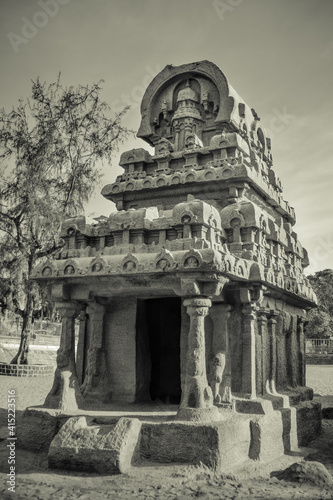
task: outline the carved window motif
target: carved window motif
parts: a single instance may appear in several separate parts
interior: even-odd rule
[[[259,145],[263,152],[265,152],[265,140],[263,132],[261,128],[260,127],[257,131],[258,141],[259,139]]]
[[[170,264],[168,260],[164,259],[160,259],[157,263],[156,267],[158,268],[156,269],[167,270],[170,266]]]
[[[65,267],[64,272],[65,275],[71,275],[75,273],[75,270],[73,266],[71,265],[69,265]]]
[[[136,267],[137,267],[135,262],[133,261],[128,261],[124,264],[123,269],[126,272],[132,272],[136,271]]]
[[[96,262],[92,267],[92,271],[95,272],[97,272],[101,271],[103,267],[101,263],[100,262]]]
[[[51,276],[52,275],[52,271],[51,267],[48,267],[48,266],[44,268],[42,272],[42,275],[45,277]]]
[[[189,256],[185,261],[184,266],[186,268],[197,268],[199,266],[199,262],[197,258],[193,256]]]
[[[190,216],[186,214],[187,215],[184,215],[181,219],[182,224],[189,224],[191,222],[191,218]]]

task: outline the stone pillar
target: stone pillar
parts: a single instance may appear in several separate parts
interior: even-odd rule
[[[83,396],[86,396],[92,388],[93,378],[98,375],[97,357],[98,353],[102,346],[103,326],[104,306],[97,303],[92,303],[88,305],[86,312],[88,316],[89,343],[86,366],[85,369],[85,376],[81,389]]]
[[[207,382],[205,352],[205,342],[204,319],[208,313],[211,302],[209,299],[200,297],[184,299],[184,305],[190,318],[190,327],[188,337],[185,379],[180,406],[176,418],[179,420],[204,421],[213,421],[219,419],[219,414],[217,408],[213,406],[213,398],[212,391]]]
[[[298,338],[299,360],[299,371],[300,371],[299,375],[300,385],[302,386],[306,386],[306,353],[304,327],[305,319],[302,317],[298,317],[297,328]]]
[[[78,380],[81,385],[83,381],[84,367],[85,348],[86,328],[86,314],[83,310],[78,317],[79,321],[79,332],[77,348],[76,357],[76,368]]]
[[[255,304],[248,303],[242,307],[243,319],[242,344],[242,390],[243,396],[252,399],[256,399],[256,364],[255,331],[254,324],[256,316],[255,311]]]
[[[276,395],[277,393],[276,389],[277,371],[277,356],[276,333],[276,323],[277,323],[276,319],[277,314],[273,312],[268,320],[268,327],[270,350],[270,370],[268,386],[267,388],[269,393]]]
[[[229,336],[228,321],[230,317],[232,307],[230,305],[223,303],[214,303],[210,310],[210,314],[213,324],[213,359],[211,360],[210,375],[210,384],[213,390],[214,398],[214,402],[218,403],[224,402],[231,403],[231,358],[229,344]],[[218,395],[214,394],[214,390],[213,385],[218,385]]]
[[[293,388],[297,387],[298,383],[298,377],[299,367],[298,369],[299,361],[297,331],[298,327],[297,326],[297,316],[291,314],[290,321],[290,325],[289,338],[287,343],[287,347],[288,351],[286,354],[289,366],[288,367],[288,373],[289,383]]]
[[[257,387],[259,392],[263,395],[267,392],[268,387],[269,383],[269,371],[270,367],[269,363],[270,355],[270,347],[268,339],[267,322],[267,312],[264,308],[260,308],[259,313],[257,317],[258,331],[258,338],[260,346],[260,353],[257,345]]]
[[[73,302],[61,302],[55,304],[62,321],[62,329],[59,349],[57,353],[57,367],[55,373],[53,385],[45,401],[44,407],[60,409],[64,411],[70,411],[75,410],[82,406],[83,402],[77,377],[75,362],[75,326],[74,321],[78,314],[78,304]]]

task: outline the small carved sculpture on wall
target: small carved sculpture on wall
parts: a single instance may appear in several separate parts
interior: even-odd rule
[[[194,149],[203,147],[203,143],[202,142],[196,134],[192,133],[186,137],[185,144],[185,148],[188,150],[192,150]]]
[[[210,383],[212,390],[215,403],[221,403],[221,397],[219,393],[220,385],[222,382],[223,375],[225,367],[225,354],[222,352],[218,352],[213,358],[211,363],[210,372]]]
[[[171,152],[173,152],[174,148],[171,142],[167,139],[163,138],[156,144],[155,153],[157,155],[166,155],[170,153]]]

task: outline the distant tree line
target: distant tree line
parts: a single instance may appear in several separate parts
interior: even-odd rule
[[[318,271],[313,275],[307,276],[317,296],[318,302],[318,307],[313,309],[308,312],[308,323],[306,327],[306,333],[308,338],[326,338],[333,337],[333,269],[325,269],[327,270]]]

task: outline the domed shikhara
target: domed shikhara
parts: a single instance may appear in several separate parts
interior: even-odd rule
[[[137,402],[152,399],[173,399],[181,403],[176,417],[183,420],[213,420],[219,418],[217,409],[221,403],[231,405],[234,394],[237,408],[245,414],[252,410],[243,402],[247,399],[266,398],[266,403],[259,402],[255,412],[266,414],[268,399],[276,408],[287,407],[288,390],[296,393],[295,400],[305,399],[312,394],[305,386],[304,322],[305,310],[315,305],[315,297],[303,270],[308,264],[307,254],[293,229],[295,222],[294,209],[283,199],[281,182],[272,168],[271,144],[255,110],[246,105],[230,85],[222,71],[209,61],[203,61],[175,67],[169,65],[157,75],[148,87],[142,101],[140,127],[137,135],[154,147],[154,155],[140,147],[122,153],[119,164],[125,172],[101,190],[104,197],[115,202],[117,211],[89,222],[82,216],[64,222],[61,232],[64,245],[53,261],[40,263],[33,272],[33,279],[50,286],[53,298],[64,312],[64,348],[71,349],[72,318],[80,307],[86,310],[86,326],[82,327],[78,373],[85,397],[102,400],[107,387],[114,401]],[[59,404],[59,397],[51,393],[49,401]],[[290,425],[284,435],[292,432]]]
[[[184,146],[184,136],[189,133],[195,133],[199,138],[204,146],[209,146],[210,140],[217,132],[249,131],[258,129],[256,124],[257,118],[256,113],[248,107],[231,86],[222,71],[215,65],[207,60],[175,67],[167,65],[162,72],[158,74],[148,87],[142,101],[141,110],[142,119],[138,133],[138,136],[154,146],[163,137],[174,143],[176,150],[182,150]],[[257,139],[263,150],[267,149],[266,140],[260,127]],[[182,129],[184,129],[183,137],[179,137]]]

